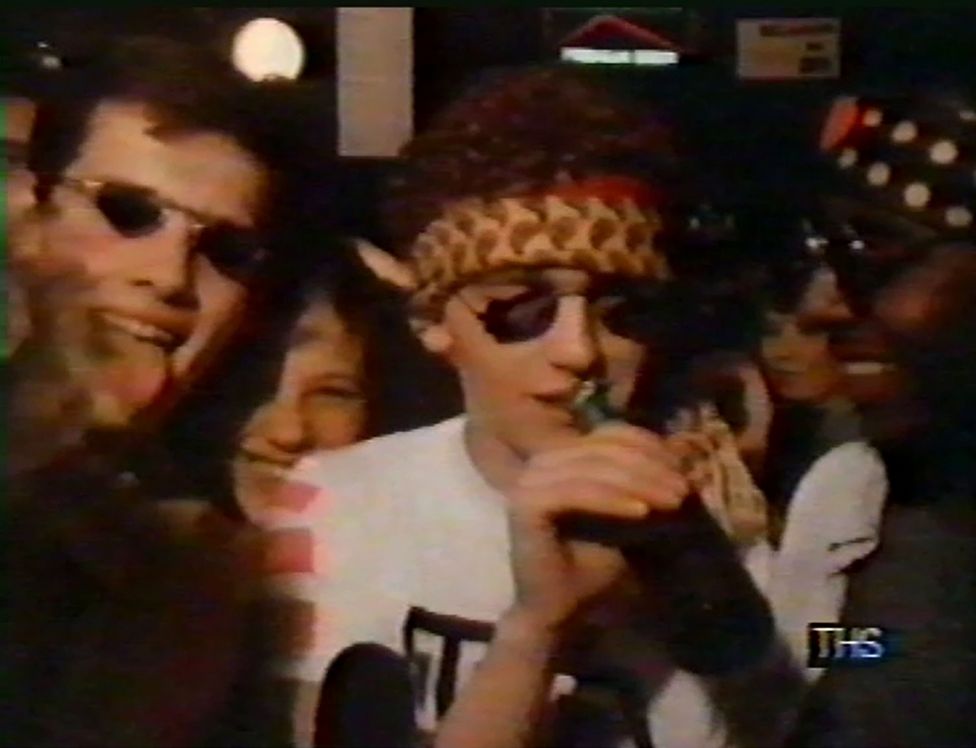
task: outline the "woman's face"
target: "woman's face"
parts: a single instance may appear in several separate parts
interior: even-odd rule
[[[779,399],[815,404],[824,402],[837,394],[841,387],[842,375],[837,363],[830,351],[827,333],[804,329],[797,314],[770,312],[766,316],[767,328],[762,340],[762,360],[763,368],[773,391]]]
[[[240,435],[233,466],[236,493],[239,504],[249,517],[260,511],[295,462],[310,452],[341,447],[354,443],[363,436],[366,419],[366,404],[364,396],[363,342],[346,327],[330,303],[321,300],[311,304],[301,316],[290,334],[276,389],[252,413]]]

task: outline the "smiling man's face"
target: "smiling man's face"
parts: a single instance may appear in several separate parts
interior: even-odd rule
[[[123,427],[165,405],[173,393],[183,392],[228,334],[239,315],[248,291],[243,281],[197,248],[205,224],[249,231],[256,223],[266,177],[258,163],[229,136],[205,132],[161,133],[148,109],[136,103],[104,102],[93,111],[84,142],[44,208],[36,240],[39,263],[76,269],[83,283],[74,310],[90,334],[76,342],[91,365],[88,377],[98,426]],[[133,201],[132,186],[149,201]]]

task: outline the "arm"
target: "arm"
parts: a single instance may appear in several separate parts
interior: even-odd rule
[[[553,678],[552,661],[558,638],[557,633],[537,624],[517,611],[512,611],[500,621],[486,657],[480,664],[470,683],[460,694],[439,728],[434,748],[510,748],[530,745],[543,716],[544,708]]]
[[[803,478],[793,495],[785,529],[767,592],[781,637],[767,658],[755,668],[710,683],[711,695],[724,718],[729,733],[738,745],[780,745],[789,731],[812,683],[822,671],[806,669],[806,623],[837,620],[844,603],[847,567],[876,548],[880,520],[887,489],[884,467],[872,448],[853,441],[836,448],[819,458]]]
[[[631,426],[612,423],[580,439],[575,445],[532,458],[508,497],[512,566],[516,592],[516,601],[499,626],[487,655],[441,724],[435,744],[439,748],[523,748],[535,742],[553,681],[553,659],[585,604],[603,598],[620,579],[626,567],[618,549],[566,538],[558,531],[557,520],[567,513],[576,512],[626,519],[641,519],[650,511],[671,511],[679,506],[689,486],[677,472],[677,462],[656,436]]]

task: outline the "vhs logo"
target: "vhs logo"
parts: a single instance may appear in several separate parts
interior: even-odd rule
[[[891,653],[890,636],[884,628],[879,626],[860,626],[835,623],[812,623],[807,625],[808,633],[808,667],[825,667],[841,664],[869,664],[884,661]]]

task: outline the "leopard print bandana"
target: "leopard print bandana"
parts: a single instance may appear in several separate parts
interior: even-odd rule
[[[719,415],[713,404],[707,403],[681,411],[667,426],[667,444],[681,459],[684,473],[713,517],[737,545],[748,546],[766,537],[768,530],[768,517],[766,497],[756,485],[749,470],[742,459],[735,436],[730,427]]]
[[[449,295],[467,281],[495,270],[517,267],[569,267],[594,273],[663,280],[670,276],[666,259],[654,240],[662,229],[662,217],[655,209],[638,205],[638,201],[629,197],[611,200],[597,195],[550,193],[542,196],[509,197],[490,200],[471,198],[452,204],[418,236],[411,250],[416,286],[411,305],[418,316],[437,319]]]

